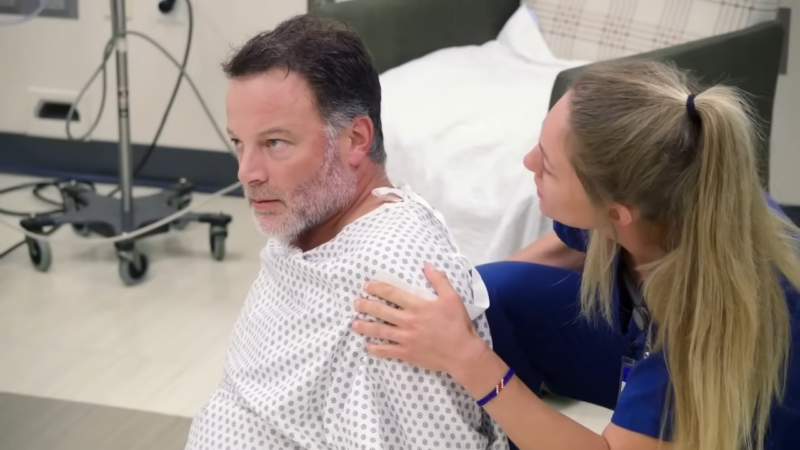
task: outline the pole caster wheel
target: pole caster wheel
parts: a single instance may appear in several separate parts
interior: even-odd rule
[[[190,192],[177,195],[170,199],[169,203],[171,207],[177,211],[182,210],[188,207],[191,203],[192,197]],[[180,218],[170,224],[170,229],[179,231],[183,230],[189,225],[189,221],[183,220],[183,218]]]
[[[224,259],[226,251],[226,246],[227,230],[225,227],[217,226],[212,226],[210,229],[210,233],[209,240],[212,258],[217,261],[220,261]]]
[[[74,198],[70,195],[65,193],[62,190],[62,195],[65,211],[66,212],[75,212],[79,210],[78,204]],[[71,226],[75,233],[81,236],[85,237],[91,235],[91,230],[88,225],[84,224],[75,224],[74,222]]]
[[[145,254],[135,250],[132,251],[118,252],[119,264],[119,275],[125,285],[130,286],[140,283],[145,277],[148,269],[148,259]]]
[[[52,255],[51,248],[48,242],[43,240],[37,240],[27,236],[25,239],[28,250],[28,253],[33,266],[38,272],[47,272],[52,264]]]
[[[80,236],[86,237],[90,235],[91,234],[91,230],[87,225],[81,224],[72,224],[73,231]]]
[[[178,231],[183,230],[188,226],[189,222],[181,220],[177,220],[177,221],[170,223],[170,227],[172,230],[176,230]]]

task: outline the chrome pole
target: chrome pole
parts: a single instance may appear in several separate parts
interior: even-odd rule
[[[133,231],[134,224],[133,213],[132,150],[129,111],[128,62],[126,27],[126,9],[125,0],[111,0],[111,14],[112,28],[115,38],[116,68],[117,87],[119,155],[119,178],[121,198],[122,232]]]

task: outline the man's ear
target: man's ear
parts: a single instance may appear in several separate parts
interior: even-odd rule
[[[357,166],[361,164],[367,156],[371,147],[374,135],[374,127],[371,119],[367,116],[357,116],[352,122],[348,129],[347,138],[345,145],[347,159],[350,165]]]
[[[626,227],[630,226],[633,222],[634,218],[634,211],[628,206],[617,203],[612,203],[609,208],[609,217],[617,227]]]

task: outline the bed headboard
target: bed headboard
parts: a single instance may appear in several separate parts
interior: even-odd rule
[[[314,7],[310,13],[342,20],[358,31],[372,55],[380,73],[439,49],[456,46],[479,45],[496,38],[508,19],[520,7],[520,0],[346,0],[334,3],[329,3]]]

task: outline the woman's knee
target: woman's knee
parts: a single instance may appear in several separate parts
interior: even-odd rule
[[[501,309],[506,315],[531,320],[538,316],[555,314],[563,316],[566,305],[576,305],[579,300],[580,284],[581,280],[580,273],[574,271],[532,263],[504,261],[482,265],[477,267],[489,294],[490,302],[490,309]],[[555,307],[560,311],[548,311]]]

